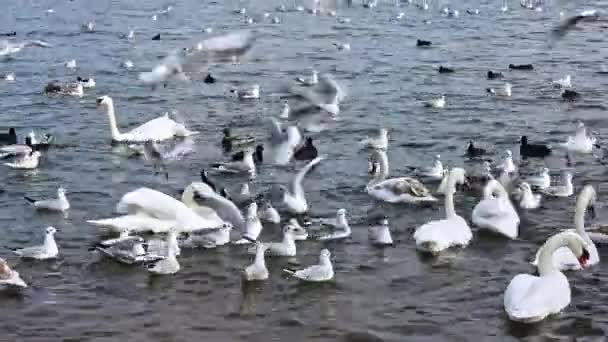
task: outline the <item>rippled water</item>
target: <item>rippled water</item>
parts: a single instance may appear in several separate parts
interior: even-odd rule
[[[0,32],[17,31],[17,39],[43,39],[54,45],[52,49],[31,48],[0,62],[0,72],[16,71],[16,83],[0,82],[0,118],[2,126],[53,132],[62,146],[46,152],[37,171],[27,172],[2,169],[0,202],[1,246],[12,248],[41,241],[44,226],[55,225],[62,258],[52,262],[18,261],[7,248],[1,252],[32,286],[24,292],[1,294],[0,327],[2,341],[269,341],[373,341],[429,341],[514,340],[519,337],[586,337],[598,341],[608,330],[603,286],[606,276],[604,264],[568,276],[573,290],[572,303],[564,312],[530,328],[509,323],[503,311],[502,292],[516,273],[535,271],[528,263],[539,245],[559,228],[571,227],[575,197],[545,201],[542,210],[521,213],[521,236],[516,242],[477,233],[470,247],[435,260],[420,257],[411,238],[416,226],[443,216],[443,205],[421,207],[379,205],[365,193],[367,155],[357,149],[355,142],[381,125],[391,128],[390,157],[393,175],[406,172],[406,166],[428,165],[439,152],[447,165],[472,167],[462,156],[466,142],[472,138],[495,151],[495,159],[508,147],[516,153],[518,136],[526,134],[534,141],[560,142],[573,132],[576,120],[581,119],[602,138],[608,133],[605,94],[608,78],[596,72],[605,61],[607,42],[596,24],[571,33],[550,49],[546,34],[558,21],[560,9],[571,14],[583,5],[548,3],[544,12],[527,11],[514,2],[509,13],[499,13],[500,3],[453,2],[461,18],[443,18],[438,11],[445,3],[434,3],[429,13],[385,1],[372,11],[356,6],[340,11],[353,22],[339,25],[335,18],[289,13],[276,14],[284,21],[280,25],[254,24],[259,36],[252,60],[239,66],[219,66],[211,69],[219,84],[175,84],[153,92],[137,83],[137,72],[148,69],[169,50],[188,45],[209,26],[220,32],[248,27],[233,13],[236,3],[184,1],[174,4],[174,12],[151,22],[151,15],[167,4],[162,1],[4,1],[0,15]],[[322,285],[300,284],[280,273],[288,262],[276,258],[268,261],[272,278],[263,284],[242,287],[239,274],[251,259],[239,246],[207,251],[185,251],[179,259],[183,269],[173,277],[151,278],[144,269],[121,266],[106,260],[99,260],[87,249],[101,234],[84,220],[110,216],[121,194],[145,185],[173,195],[196,178],[201,168],[223,158],[220,147],[221,129],[228,125],[262,138],[267,133],[261,119],[280,112],[278,92],[286,80],[309,73],[309,66],[336,76],[350,87],[340,120],[333,130],[314,135],[321,151],[329,156],[305,182],[313,216],[332,217],[338,207],[347,208],[354,231],[350,242],[330,244],[336,271],[336,282]],[[150,166],[136,158],[126,159],[111,149],[107,117],[95,110],[95,97],[105,94],[113,96],[120,126],[127,127],[176,109],[191,127],[203,133],[196,137],[197,151],[182,162],[169,165],[170,182],[152,174]],[[73,80],[76,76],[95,77],[98,86],[80,99],[43,96],[42,89],[50,79]],[[389,217],[397,246],[380,251],[367,243],[368,213],[382,211]],[[67,187],[72,205],[68,216],[36,213],[20,198],[52,196],[59,185]],[[607,193],[605,168],[592,156],[575,160],[575,189],[588,181],[598,188],[600,203]],[[260,192],[275,183],[286,183],[301,163],[286,167],[262,166],[252,188]],[[514,87],[512,99],[487,98],[484,87],[501,85],[484,77],[488,70],[502,71]],[[261,83],[263,100],[242,104],[224,95],[231,85]],[[570,73],[582,100],[574,104],[563,103],[549,81]],[[305,241],[298,245],[299,263],[315,263],[322,244]],[[427,110],[419,102],[445,92],[448,104],[446,110]],[[457,195],[456,211],[468,219],[477,198]],[[256,18],[276,7],[273,1],[253,1],[249,4]],[[534,63],[534,71],[508,71],[508,63]],[[556,175],[566,166],[562,158],[546,160]],[[351,52],[336,52],[331,43],[335,41],[351,42]],[[97,23],[97,32],[84,34],[79,27],[90,19]],[[458,72],[442,76],[434,69],[440,64],[453,66]],[[67,71],[62,64],[73,57],[80,63],[77,71]],[[263,239],[277,239],[279,227],[266,227]],[[415,48],[417,38],[434,41],[430,49]],[[118,37],[135,28],[135,44]],[[119,66],[129,58],[136,66],[130,72]],[[465,8],[479,7],[480,16],[465,15]],[[218,181],[228,185],[244,179],[218,177]],[[543,162],[533,161],[524,170],[534,171]],[[402,21],[394,20],[398,12],[406,12]],[[160,31],[161,41],[149,40]]]

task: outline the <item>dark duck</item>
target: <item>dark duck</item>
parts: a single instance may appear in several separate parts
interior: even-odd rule
[[[530,157],[543,158],[550,155],[552,151],[547,145],[543,144],[529,144],[527,136],[522,136],[520,140],[520,156],[525,157]]]
[[[466,150],[466,155],[470,158],[476,158],[482,156],[486,154],[486,150],[482,148],[476,147],[474,145],[474,141],[470,140]]]
[[[311,160],[317,157],[318,153],[317,149],[313,144],[313,140],[311,137],[307,137],[304,144],[297,149],[296,150],[294,154],[294,158],[297,160]]]

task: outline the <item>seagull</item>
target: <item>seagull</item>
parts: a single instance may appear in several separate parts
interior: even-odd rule
[[[4,80],[10,82],[14,82],[16,78],[15,75],[15,73],[11,72],[4,75]]]
[[[3,164],[14,169],[33,169],[37,168],[39,164],[39,160],[41,156],[41,152],[37,151],[35,151],[25,154],[17,154],[14,161],[10,163],[5,163]]]
[[[57,188],[57,198],[44,200],[36,200],[29,197],[24,197],[27,201],[33,204],[35,208],[39,210],[56,211],[60,211],[62,212],[68,210],[70,207],[69,201],[67,199],[66,194],[66,190],[62,187]]]
[[[553,81],[552,84],[554,88],[570,88],[572,87],[571,80],[571,75],[566,75],[565,77]]]
[[[65,63],[65,67],[69,69],[75,69],[77,67],[77,63],[75,59],[73,59],[66,62]]]
[[[56,229],[53,227],[47,227],[45,231],[45,238],[43,244],[38,246],[28,247],[20,249],[15,250],[16,254],[23,258],[28,258],[42,260],[56,258],[58,254],[58,248],[54,238],[54,234],[56,233]]]
[[[388,130],[384,128],[380,128],[378,132],[378,137],[367,137],[358,143],[364,148],[368,148],[382,150],[386,150],[388,146]]]
[[[444,108],[446,103],[445,95],[441,95],[439,98],[432,99],[426,102],[425,105],[426,107],[437,108]]]
[[[343,239],[350,237],[352,232],[350,227],[346,218],[346,209],[342,208],[337,211],[336,222],[334,226],[334,231],[328,234],[321,235],[316,238],[316,240],[323,241],[331,241]]]
[[[173,274],[177,273],[180,269],[180,265],[176,258],[178,246],[170,242],[171,234],[168,234],[167,237],[166,251],[163,259],[153,263],[148,266],[148,272],[157,275],[166,275]],[[175,229],[171,229],[172,232]]]
[[[293,181],[291,191],[280,185],[282,200],[290,213],[295,214],[302,214],[308,211],[308,203],[306,199],[304,190],[302,186],[302,182],[307,174],[325,158],[323,157],[317,157],[311,161],[297,173]]]
[[[324,74],[319,77],[319,82],[313,87],[308,88],[294,87],[290,87],[289,91],[293,94],[307,100],[311,106],[333,115],[338,115],[340,111],[339,104],[343,101],[346,96],[346,90],[330,75]]]
[[[258,216],[261,220],[270,223],[275,224],[279,224],[281,219],[279,214],[277,210],[273,207],[270,201],[267,201],[262,207]]]
[[[14,54],[22,50],[23,48],[28,47],[36,46],[37,47],[51,47],[51,45],[43,41],[37,40],[31,40],[17,43],[11,42],[7,40],[2,40],[0,43],[0,56],[5,56]]]
[[[260,95],[260,88],[259,84],[254,84],[249,87],[240,88],[233,88],[229,91],[235,95],[238,99],[243,100],[259,99]]]
[[[144,248],[143,239],[139,237],[138,239],[130,239],[115,243],[109,246],[98,245],[95,249],[103,255],[120,263],[131,265],[132,264],[138,264],[158,261],[164,259],[164,257],[160,255],[149,254]]]
[[[139,74],[139,78],[143,83],[154,87],[160,84],[166,84],[170,79],[187,80],[190,78],[185,74],[199,72],[206,69],[209,64],[215,62],[232,62],[234,58],[241,57],[251,50],[254,42],[253,34],[249,31],[239,31],[219,36],[213,37],[197,43],[195,47],[191,48],[187,48],[179,52],[175,52],[171,53],[149,72],[144,72]]]
[[[235,242],[235,244],[246,244],[257,240],[261,232],[263,227],[258,216],[258,207],[256,202],[252,202],[247,209],[247,214],[245,220],[245,231],[246,232],[242,233],[243,238]]]
[[[269,278],[269,273],[265,263],[265,253],[267,249],[266,245],[258,241],[256,243],[256,252],[253,264],[250,265],[245,268],[243,276],[248,281],[254,281],[265,280]]]
[[[371,226],[368,231],[369,237],[370,242],[374,245],[380,246],[391,245],[393,244],[393,240],[391,236],[388,220],[384,217],[379,223],[379,224]]]
[[[296,238],[295,240],[296,233],[302,229],[297,227],[290,224],[287,224],[283,229],[283,238],[281,242],[264,242],[266,249],[266,253],[270,256],[291,257],[295,257],[297,253],[296,244],[295,245]]]
[[[503,87],[501,88],[493,89],[495,88],[486,88],[486,90],[489,94],[506,97],[510,97],[512,94],[512,85],[509,83],[505,83]]]
[[[313,69],[312,72],[312,74],[310,78],[304,78],[300,77],[296,78],[296,81],[300,84],[304,86],[310,86],[314,85],[318,83],[318,73],[317,71]]]
[[[181,243],[182,246],[188,248],[202,247],[207,249],[214,248],[228,244],[230,241],[230,233],[232,229],[232,224],[225,222],[221,227],[214,231],[210,232],[205,232],[201,235],[192,233],[184,240]]]
[[[586,10],[574,16],[568,18],[561,22],[560,25],[553,29],[552,33],[553,33],[554,38],[561,38],[565,36],[568,32],[574,29],[579,22],[591,21],[595,21],[599,20],[601,13],[597,10]]]
[[[304,269],[295,271],[293,270],[284,269],[284,273],[285,272],[299,279],[310,282],[324,282],[333,279],[334,275],[333,267],[330,259],[331,255],[328,249],[323,249],[320,253],[319,260],[319,264],[308,267]]]
[[[4,259],[0,258],[0,287],[5,288],[3,287],[12,286],[24,288],[29,287],[21,278],[18,272],[10,268],[8,264]]]

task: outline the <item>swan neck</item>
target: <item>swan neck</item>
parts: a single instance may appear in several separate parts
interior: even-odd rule
[[[591,202],[592,197],[592,193],[584,190],[578,197],[575,210],[574,221],[575,228],[577,233],[584,239],[586,243],[589,243],[590,239],[585,229],[584,224],[586,210]]]
[[[186,206],[190,208],[194,208],[198,207],[198,205],[194,200],[194,189],[192,186],[188,186],[184,191],[182,195],[181,200]]]
[[[115,115],[115,111],[113,102],[110,102],[107,106],[107,113],[109,120],[112,137],[112,139],[117,141],[121,140],[121,134],[118,129]]]
[[[385,152],[381,151],[377,152],[378,157],[378,161],[377,161],[379,165],[378,168],[379,168],[374,177],[370,183],[370,185],[373,185],[383,181],[384,180],[388,177],[389,171],[389,165],[387,156]]]
[[[565,247],[569,248],[570,243],[575,241],[572,236],[561,233],[553,236],[548,239],[545,244],[541,247],[541,251],[539,257],[538,268],[538,272],[540,276],[542,276],[560,272],[560,270],[555,267],[553,260],[553,255],[556,250],[561,247]]]
[[[456,216],[454,205],[454,201],[453,197],[456,190],[456,179],[450,174],[449,178],[448,176],[447,186],[445,189],[445,208],[446,218],[451,218]]]

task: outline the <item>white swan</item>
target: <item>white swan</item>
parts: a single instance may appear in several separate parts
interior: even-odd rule
[[[560,197],[567,197],[571,196],[574,192],[572,181],[572,173],[568,172],[564,172],[562,175],[563,185],[558,185],[550,186],[544,189],[543,193],[549,196]]]
[[[133,231],[151,231],[157,233],[167,233],[172,226],[178,227],[180,232],[188,232],[197,230],[217,228],[223,224],[223,221],[218,222],[217,218],[212,215],[205,217],[199,216],[197,212],[183,203],[161,192],[147,188],[140,188],[136,190],[128,193],[123,196],[117,206],[117,212],[121,213],[125,212],[129,214],[120,217],[100,220],[89,220],[88,222],[95,225],[109,227],[120,231],[126,228]]]
[[[519,206],[524,209],[535,209],[540,206],[541,196],[540,194],[534,194],[529,184],[523,181],[518,188],[519,195],[520,197],[519,202]]]
[[[588,207],[592,216],[595,216],[594,204],[596,197],[596,193],[594,189],[591,185],[587,185],[581,191],[577,199],[574,220],[575,230],[569,229],[568,231],[578,234],[586,244],[586,248],[589,253],[589,258],[586,265],[594,265],[600,262],[599,254],[595,245],[591,239],[584,226],[584,216]],[[577,257],[567,248],[563,247],[557,249],[553,254],[553,265],[560,270],[578,270],[582,269]],[[531,263],[537,266],[543,247],[541,247],[537,254],[535,260]]]
[[[244,277],[246,281],[266,280],[269,276],[269,272],[266,266],[265,259],[265,252],[267,249],[266,245],[258,241],[256,244],[256,252],[255,256],[254,261],[251,265],[247,266],[244,271]]]
[[[0,258],[0,289],[12,286],[25,288],[29,286],[23,281],[18,272],[10,268],[8,264],[4,259]]]
[[[518,215],[510,200],[507,192],[499,182],[495,180],[490,180],[486,185],[484,189],[484,198],[474,208],[472,214],[472,222],[477,226],[506,236],[514,240],[518,235],[518,228],[520,220]]]
[[[319,260],[319,264],[311,266],[301,270],[292,270],[284,269],[284,272],[289,274],[301,280],[312,282],[324,282],[333,279],[334,275],[333,266],[330,259],[331,255],[328,249],[323,249],[320,253]]]
[[[190,131],[182,124],[180,124],[169,118],[168,113],[162,116],[147,122],[125,133],[119,132],[117,125],[114,108],[114,104],[112,98],[108,96],[102,96],[97,99],[97,107],[105,110],[109,118],[112,140],[116,142],[134,142],[157,141],[167,140],[176,136],[184,137],[199,133],[195,131]]]
[[[560,145],[565,148],[570,152],[578,153],[583,154],[587,154],[592,153],[593,148],[597,141],[595,137],[587,135],[586,130],[584,123],[579,121],[576,131],[575,136],[569,136],[566,142]]]
[[[410,177],[399,177],[387,179],[389,171],[388,157],[385,151],[381,150],[374,150],[372,153],[373,157],[378,165],[378,169],[374,178],[367,184],[366,189],[369,195],[379,200],[391,203],[410,203],[431,202],[438,201],[435,197],[431,195],[430,191],[417,179]]]
[[[552,256],[558,248],[568,248],[576,257],[578,263],[583,267],[587,264],[589,257],[586,244],[580,236],[572,232],[561,232],[549,238],[541,248],[538,269],[539,277],[527,274],[519,274],[511,280],[504,294],[504,309],[511,320],[524,323],[531,323],[541,321],[549,315],[558,313],[569,305],[571,298],[571,290],[568,280],[564,274],[555,267],[552,261]]]
[[[28,258],[40,260],[51,259],[56,258],[58,254],[58,248],[54,238],[54,234],[56,233],[56,229],[53,227],[47,227],[45,230],[45,238],[43,244],[38,246],[28,247],[20,249],[15,250],[16,254],[23,258]]]
[[[466,246],[472,238],[472,234],[470,228],[465,220],[460,216],[455,213],[453,198],[455,188],[457,184],[464,184],[466,181],[465,174],[465,170],[461,168],[454,168],[450,171],[448,183],[445,193],[445,207],[446,219],[431,221],[421,226],[415,231],[414,236],[417,248],[421,251],[428,252],[436,254],[448,248],[455,246]]]
[[[298,172],[293,181],[291,192],[283,186],[280,186],[280,190],[282,194],[282,201],[290,212],[293,214],[302,214],[308,211],[308,204],[302,184],[302,182],[307,174],[313,169],[313,167],[320,163],[324,158],[323,156],[315,158],[311,161]]]

